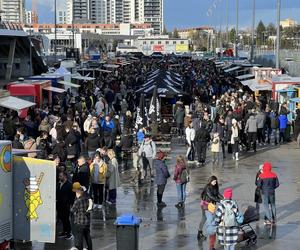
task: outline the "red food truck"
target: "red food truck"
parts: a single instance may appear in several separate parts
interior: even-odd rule
[[[7,89],[10,93],[11,96],[17,97],[27,101],[33,102],[37,104],[37,106],[41,108],[46,105],[51,106],[54,94],[60,94],[66,91],[65,90],[65,89],[54,87],[52,87],[51,82],[50,80],[22,80],[20,81],[12,82],[7,84]]]

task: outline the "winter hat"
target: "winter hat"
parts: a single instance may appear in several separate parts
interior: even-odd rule
[[[227,188],[226,190],[225,188],[223,195],[225,199],[231,199],[233,194],[233,192],[232,188]]]
[[[236,124],[237,122],[237,120],[233,118],[232,120],[232,124]]]

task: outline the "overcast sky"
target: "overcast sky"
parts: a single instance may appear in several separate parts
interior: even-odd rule
[[[164,0],[164,10],[165,24],[168,30],[172,30],[175,26],[179,28],[186,27],[192,27],[204,25],[214,26],[219,28],[221,22],[224,28],[225,27],[226,21],[226,0]],[[256,16],[256,22],[262,20],[266,23],[272,22],[276,24],[276,4],[277,0],[256,0],[256,5],[257,9]],[[54,22],[54,0],[37,0],[38,5],[39,21],[41,23],[45,23]],[[282,5],[281,20],[290,17],[300,22],[300,0],[282,0]],[[247,27],[251,26],[252,20],[252,6],[253,0],[239,0],[239,21],[240,27]],[[236,19],[236,0],[229,0],[229,25],[235,25]],[[65,0],[57,0],[58,7],[65,8]],[[31,1],[28,0],[27,8],[30,9]]]

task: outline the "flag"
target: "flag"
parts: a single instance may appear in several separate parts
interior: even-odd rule
[[[137,108],[137,113],[135,126],[136,128],[140,128],[143,127],[148,126],[148,120],[147,109],[145,105],[145,95],[143,94],[141,94],[139,105]]]
[[[150,122],[152,123],[156,123],[160,121],[160,107],[158,97],[157,90],[157,86],[155,86],[153,90],[153,94],[151,100],[149,110],[149,114]]]

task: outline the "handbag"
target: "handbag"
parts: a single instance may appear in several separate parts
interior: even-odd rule
[[[204,200],[201,200],[200,203],[201,208],[205,210],[209,209],[208,208],[208,204],[210,203]]]
[[[258,187],[256,187],[255,192],[254,202],[257,203],[262,203],[262,198],[261,189]]]

